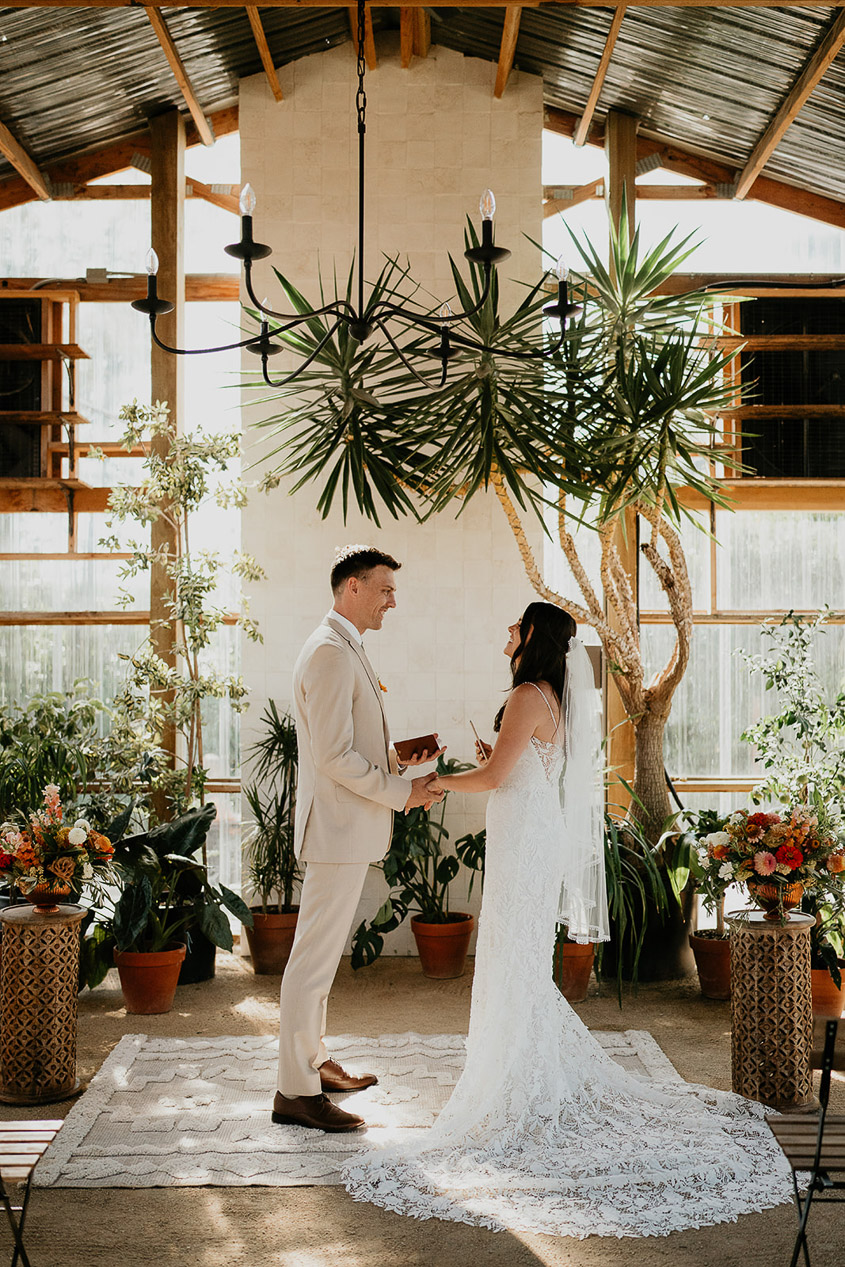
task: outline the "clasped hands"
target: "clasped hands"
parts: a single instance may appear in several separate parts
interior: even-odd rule
[[[445,790],[438,784],[436,770],[427,775],[414,778],[411,784],[411,791],[404,812],[409,813],[411,809],[419,807],[429,810],[434,803],[438,803],[445,798]],[[445,745],[430,754],[426,750],[409,758],[405,765],[405,769],[419,766],[438,759],[446,750]],[[439,737],[435,734],[435,740]]]

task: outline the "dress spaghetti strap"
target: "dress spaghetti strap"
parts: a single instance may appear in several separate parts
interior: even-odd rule
[[[555,724],[555,729],[552,738],[554,741],[560,726],[562,713],[556,718],[548,699],[545,694],[535,682],[527,683],[533,686],[540,694],[546,704],[552,720]]]

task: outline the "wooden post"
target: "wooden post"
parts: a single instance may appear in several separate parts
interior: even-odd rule
[[[158,293],[174,303],[174,311],[158,319],[158,330],[163,341],[173,346],[184,346],[185,275],[184,270],[185,124],[178,111],[174,110],[151,119],[151,242],[159,258]],[[170,667],[175,667],[177,658],[174,649],[176,630],[171,618],[172,583],[164,567],[153,562],[150,579],[150,635],[153,649]],[[184,379],[182,358],[164,352],[153,343],[151,350],[151,399],[169,404],[171,423],[178,429],[183,408]],[[171,524],[161,517],[151,527],[151,545],[154,552],[161,550],[176,556],[176,532]],[[162,746],[171,756],[171,765],[175,764],[177,735],[174,726],[168,725],[160,736]],[[153,450],[159,454],[167,453],[167,439],[160,437],[154,441]],[[154,806],[159,817],[166,817],[167,807],[163,800]]]
[[[636,117],[611,110],[607,115],[605,133],[605,146],[608,162],[608,176],[606,194],[610,222],[618,228],[621,215],[623,192],[627,191],[629,240],[633,237],[635,222],[635,184],[637,153],[637,130],[639,121]]]
[[[619,230],[624,191],[627,195],[629,241],[634,235],[636,206],[635,177],[638,118],[611,110],[606,117],[605,146],[608,161],[607,204],[610,222]],[[617,777],[633,785],[635,760],[635,733],[611,674],[607,674],[608,680],[605,685],[605,700],[608,742],[609,764]],[[622,564],[629,577],[634,595],[638,595],[638,527],[636,514],[627,509],[614,534],[613,543],[619,553]],[[624,789],[618,784],[610,789],[610,801],[623,808],[629,799]],[[620,627],[610,606],[606,611],[612,627]]]

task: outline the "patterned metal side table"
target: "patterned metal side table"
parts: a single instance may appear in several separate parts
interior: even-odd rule
[[[0,913],[2,924],[2,983],[0,987],[0,1102],[23,1104],[41,1104],[68,1098],[80,1088],[76,1075],[80,926],[86,911],[79,906],[60,905],[55,913],[45,914],[28,905],[8,908]]]
[[[732,1058],[732,1091],[784,1111],[814,1103],[811,1062],[813,1027],[810,966],[810,932],[812,917],[792,912],[784,925],[765,921],[762,911],[748,911],[725,917],[730,927]]]

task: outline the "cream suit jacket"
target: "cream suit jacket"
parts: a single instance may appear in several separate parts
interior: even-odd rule
[[[295,665],[293,685],[294,706],[299,752],[299,765],[295,828],[295,852],[306,861],[328,863],[368,863],[382,859],[390,845],[393,812],[404,809],[411,785],[390,770],[395,767],[379,682],[361,646],[329,615],[307,641]]]

